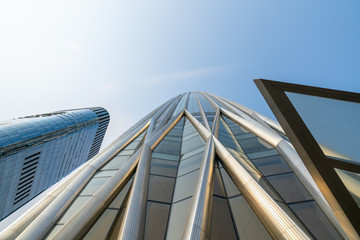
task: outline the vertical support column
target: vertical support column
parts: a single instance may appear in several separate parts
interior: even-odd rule
[[[213,138],[214,137],[210,136],[207,142],[204,155],[202,160],[202,164],[200,170],[197,184],[191,204],[188,217],[185,228],[183,239],[208,239],[207,232],[207,227],[209,220],[210,211],[211,205],[211,199],[213,190],[214,158],[215,153],[214,148]]]
[[[122,222],[119,234],[118,239],[143,239],[144,230],[145,224],[145,219],[147,199],[149,175],[151,155],[151,149],[149,145],[145,143],[143,149],[143,150],[137,169],[134,181],[131,190],[128,201],[128,205],[124,214],[123,222]]]

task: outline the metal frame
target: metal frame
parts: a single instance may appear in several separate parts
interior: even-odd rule
[[[290,92],[352,102],[360,103],[360,94],[356,93],[333,90],[274,81],[262,79],[256,79],[254,81],[291,141],[306,166],[344,229],[351,239],[359,239],[360,229],[360,210],[334,169],[335,168],[349,170],[352,172],[360,173],[360,165],[339,161],[325,155],[300,116],[295,109],[285,92]]]
[[[250,206],[267,229],[271,236],[276,239],[310,239],[310,237],[288,216],[266,192],[237,161],[219,141],[194,117],[189,112],[185,110],[186,115],[195,128],[205,140],[213,136],[213,139],[217,155],[219,156],[222,164]]]

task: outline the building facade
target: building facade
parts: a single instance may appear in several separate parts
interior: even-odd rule
[[[69,110],[24,117],[14,119],[0,123],[0,220],[48,188],[85,162],[97,154],[99,150],[107,127],[109,122],[109,114],[104,108],[93,108]]]
[[[70,175],[67,179],[0,234],[0,239],[261,239],[348,239],[347,235],[344,231],[307,170],[278,123],[235,102],[205,92],[191,92],[174,97],[147,115],[100,153]]]

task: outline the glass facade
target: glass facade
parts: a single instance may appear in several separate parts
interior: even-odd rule
[[[41,238],[52,239],[63,238],[106,239],[126,238],[133,239],[183,239],[186,232],[201,228],[201,233],[207,239],[267,239],[278,238],[284,227],[270,221],[265,215],[276,219],[283,218],[292,223],[292,228],[286,230],[295,235],[299,234],[310,239],[343,239],[342,232],[321,206],[301,177],[292,169],[289,158],[282,155],[272,143],[246,125],[240,124],[222,110],[223,108],[236,115],[235,106],[208,93],[192,92],[177,96],[166,103],[131,128],[134,130],[148,122],[143,129],[136,133],[129,131],[125,134],[137,134],[135,138],[121,146],[121,151],[115,152],[101,165],[60,216],[53,216],[54,224],[49,224],[48,230],[38,233],[35,225],[28,227],[17,236],[21,237],[36,234]],[[132,176],[124,185],[114,190],[110,198],[106,197],[102,198],[102,189],[107,187],[112,178],[124,171],[126,165],[136,153],[145,154],[143,147],[149,146],[151,150],[148,156],[148,167],[139,166],[131,172]],[[206,161],[213,161],[209,182],[202,185]],[[216,138],[214,158],[207,158],[208,150],[209,136]],[[266,204],[273,206],[277,211],[268,209],[259,204],[255,204],[259,195],[265,196]],[[248,179],[244,181],[233,174],[232,167],[246,172]],[[91,204],[96,214],[87,217],[79,213]],[[140,186],[143,200],[132,198],[132,191],[137,191]],[[200,219],[191,217],[194,213],[205,209],[206,215]],[[126,220],[140,212],[129,227],[124,228]],[[200,186],[205,186],[208,196],[199,196]],[[249,116],[252,125],[256,124],[259,128],[266,126]],[[138,171],[148,171],[144,178],[137,176]],[[96,205],[91,200],[95,195],[102,204]],[[40,212],[35,224],[42,221],[40,217],[48,213]],[[288,140],[272,130],[283,142]],[[150,121],[155,121],[150,132],[147,128],[151,127]],[[56,208],[55,204],[49,204],[49,209]],[[138,178],[142,180],[141,184],[136,185]],[[247,187],[250,182],[256,187]],[[182,113],[185,108],[187,113]]]

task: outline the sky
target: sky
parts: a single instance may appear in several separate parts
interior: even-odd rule
[[[201,0],[163,1],[159,0],[147,1],[75,0],[51,1],[5,1],[0,1],[0,58],[1,106],[0,121],[22,116],[60,110],[96,106],[102,106],[110,112],[111,120],[104,142],[106,146],[149,112],[170,98],[188,91],[204,91],[216,94],[235,101],[273,118],[270,110],[253,82],[257,78],[262,78],[348,91],[360,92],[360,2],[355,0],[341,1],[288,1],[282,0],[223,1]]]

